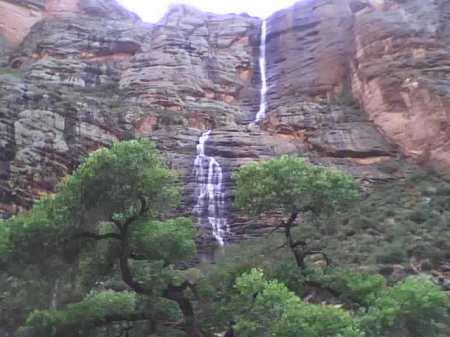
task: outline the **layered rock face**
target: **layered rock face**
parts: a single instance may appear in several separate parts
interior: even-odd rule
[[[73,169],[90,151],[118,140],[140,137],[151,137],[185,181],[185,190],[181,212],[190,214],[196,199],[193,169],[197,140],[206,129],[213,129],[205,146],[206,156],[213,156],[223,169],[226,206],[230,208],[233,186],[230,178],[234,169],[249,161],[266,159],[285,153],[301,154],[320,164],[337,166],[350,172],[364,182],[381,182],[401,177],[410,166],[403,156],[419,158],[443,172],[450,172],[448,142],[449,106],[447,101],[450,85],[446,80],[446,64],[450,58],[443,39],[448,28],[444,20],[450,9],[432,0],[426,10],[424,2],[411,0],[400,3],[356,0],[305,0],[268,18],[267,52],[268,102],[267,116],[260,128],[248,127],[258,110],[260,79],[258,60],[261,20],[247,15],[214,15],[183,6],[174,6],[158,24],[146,24],[111,0],[84,0],[10,1],[0,0],[0,17],[9,17],[0,24],[0,96],[0,213],[6,216],[30,206],[34,198],[53,189],[56,183]],[[236,240],[260,234],[272,220],[268,218],[255,225],[235,212],[229,212],[230,240]],[[208,242],[212,237],[210,228],[199,228],[199,241]]]
[[[35,24],[28,35],[8,56],[8,67],[3,68],[1,74],[1,112],[0,129],[2,154],[1,163],[1,194],[2,210],[13,213],[19,208],[28,207],[33,197],[51,190],[59,179],[72,170],[89,151],[117,140],[133,137],[159,137],[157,130],[164,129],[160,142],[161,146],[171,141],[172,134],[187,130],[189,148],[187,154],[178,142],[176,154],[170,149],[168,155],[184,175],[189,175],[195,142],[201,129],[235,124],[246,115],[257,98],[257,80],[252,83],[253,55],[257,48],[256,42],[252,43],[252,34],[257,34],[259,19],[234,15],[218,16],[203,13],[182,6],[174,8],[159,25],[151,25],[137,21],[135,16],[116,6],[107,16],[102,2],[78,2],[76,13],[60,10],[57,15],[49,16]]]
[[[447,0],[429,1],[412,0],[406,1],[389,1],[372,1],[372,4],[357,2],[353,5],[354,19],[354,56],[352,64],[352,88],[367,113],[377,126],[394,142],[399,145],[406,155],[416,159],[438,171],[448,176],[450,172],[450,37],[450,4]]]
[[[400,147],[402,153],[421,162],[446,175],[450,175],[450,132],[449,75],[448,68],[450,57],[448,44],[449,8],[448,1],[380,0],[307,0],[298,3],[291,8],[276,13],[269,18],[269,81],[272,85],[269,90],[270,113],[269,128],[292,134],[298,134],[313,146],[335,155],[360,157],[362,153],[383,156],[387,154],[387,148],[380,143],[381,133],[390,142]],[[311,107],[298,109],[304,100],[317,102],[335,103],[345,106],[344,114],[326,113],[311,113]],[[365,111],[367,115],[353,114],[346,108],[354,103]],[[345,143],[344,147],[338,144],[340,139]]]

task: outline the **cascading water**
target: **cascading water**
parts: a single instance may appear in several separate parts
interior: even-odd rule
[[[194,208],[193,213],[197,215],[200,227],[209,226],[212,228],[212,234],[219,244],[223,246],[230,229],[225,216],[225,199],[222,181],[223,177],[222,169],[220,165],[214,157],[210,157],[205,154],[205,145],[212,130],[208,130],[200,136],[197,146],[197,155],[194,162],[194,169],[196,188],[197,202]],[[264,19],[261,26],[261,36],[259,62],[261,82],[260,97],[260,105],[254,123],[256,123],[265,118],[267,105],[266,96],[268,88],[267,85],[266,62],[266,38],[267,24]]]
[[[260,97],[260,101],[259,110],[256,115],[255,122],[259,122],[261,120],[265,118],[267,105],[266,96],[268,88],[267,85],[266,61],[266,43],[267,27],[267,23],[264,19],[261,26],[261,34],[260,49],[259,62],[261,82]]]
[[[222,247],[225,242],[227,233],[229,233],[229,227],[226,220],[225,213],[225,197],[222,183],[223,175],[221,166],[214,157],[205,156],[205,145],[211,132],[209,129],[207,132],[203,133],[199,139],[197,146],[197,155],[194,162],[194,170],[196,186],[197,203],[194,207],[194,212],[198,217],[199,224],[202,228],[205,224],[211,226],[213,236]]]

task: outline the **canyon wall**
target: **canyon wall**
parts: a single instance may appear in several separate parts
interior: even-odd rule
[[[450,75],[449,71],[450,53],[449,41],[450,7],[448,1],[392,0],[304,0],[287,9],[277,12],[269,18],[269,83],[273,83],[270,92],[271,116],[267,124],[275,130],[300,131],[305,139],[312,139],[312,146],[318,146],[328,152],[336,150],[336,141],[343,138],[350,139],[358,148],[373,141],[374,132],[368,131],[366,121],[375,126],[388,141],[397,146],[406,157],[412,158],[445,175],[450,175]],[[331,123],[342,123],[338,130],[331,133],[318,122],[319,114],[302,113],[297,103],[311,100],[340,103],[346,106],[356,104],[366,113],[364,123],[347,114],[345,123],[332,117]],[[308,137],[310,128],[322,128],[318,136]],[[373,154],[384,155],[380,149],[366,148]]]
[[[352,89],[370,118],[384,133],[392,141],[399,145],[404,154],[435,170],[449,176],[450,170],[450,4],[447,0],[433,1],[409,0],[407,1],[372,1],[372,5],[356,1],[353,7],[354,15],[354,51],[352,63]]]
[[[0,201],[0,214],[7,216],[30,206],[34,198],[50,191],[63,176],[71,172],[88,152],[116,141],[137,137],[151,137],[168,158],[171,166],[179,171],[185,183],[182,212],[189,214],[195,201],[193,169],[197,140],[205,129],[213,129],[206,146],[206,154],[214,156],[223,168],[228,209],[232,196],[231,172],[247,161],[267,159],[285,153],[301,154],[318,164],[337,166],[355,175],[363,184],[380,183],[400,178],[418,162],[450,176],[450,136],[449,27],[450,7],[442,0],[367,1],[363,0],[304,0],[287,9],[275,13],[267,19],[267,38],[268,112],[260,128],[248,126],[258,110],[260,79],[258,60],[261,20],[244,14],[215,15],[184,6],[173,6],[158,24],[146,24],[111,0],[56,0],[10,1],[0,0]],[[259,235],[272,221],[269,216],[255,224],[230,211],[231,240]],[[210,228],[199,228],[199,240],[210,240]]]

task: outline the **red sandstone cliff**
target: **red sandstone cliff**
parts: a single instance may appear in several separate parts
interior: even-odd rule
[[[280,11],[269,18],[269,63],[271,88],[270,93],[272,128],[295,129],[306,130],[317,116],[305,116],[296,109],[299,102],[311,100],[331,102],[336,101],[347,103],[352,99],[358,102],[369,118],[386,137],[390,141],[398,146],[405,155],[446,175],[450,175],[450,52],[449,48],[450,30],[450,5],[449,1],[397,0],[304,0],[288,9]],[[357,146],[368,133],[353,127],[349,129],[341,128],[341,136],[352,139]],[[293,110],[291,119],[285,123],[280,119],[286,119],[286,112]],[[293,125],[292,117],[297,120]]]

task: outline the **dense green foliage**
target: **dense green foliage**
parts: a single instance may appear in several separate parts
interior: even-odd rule
[[[229,304],[229,309],[234,313],[236,320],[236,328],[239,336],[246,337],[261,336],[293,337],[297,336],[312,337],[354,337],[361,336],[349,313],[332,306],[309,304],[303,302],[283,284],[275,280],[267,281],[260,270],[252,269],[251,271],[237,278],[235,288],[236,292]]]
[[[236,183],[236,192],[235,203],[236,207],[244,209],[253,214],[257,214],[267,211],[280,209],[287,216],[296,211],[310,211],[316,214],[331,214],[357,198],[358,194],[357,186],[352,177],[339,170],[317,166],[307,163],[305,159],[292,156],[282,156],[282,157],[260,163],[251,163],[243,166],[233,175]]]
[[[431,281],[422,277],[411,277],[402,282],[389,286],[381,275],[363,269],[349,268],[321,268],[302,270],[297,268],[293,259],[286,251],[266,251],[272,244],[271,240],[262,239],[228,248],[224,255],[209,272],[210,281],[219,287],[218,291],[222,292],[216,310],[215,322],[225,323],[231,320],[238,322],[236,328],[247,329],[266,329],[282,319],[277,316],[281,311],[272,312],[270,306],[265,307],[263,301],[259,309],[255,294],[259,294],[258,286],[261,282],[262,273],[276,285],[276,291],[284,294],[284,288],[289,289],[290,297],[308,298],[314,303],[326,302],[330,304],[339,303],[351,316],[351,325],[365,336],[372,337],[414,336],[415,331],[420,331],[419,336],[443,336],[449,328],[447,318],[450,313],[450,302],[447,294]],[[318,310],[313,304],[301,302],[307,312]],[[271,297],[269,302],[276,308],[282,307],[278,298]],[[250,276],[240,277],[253,268],[260,268]],[[242,291],[242,281],[247,286],[247,298]],[[324,332],[317,326],[311,329],[319,334]],[[254,331],[250,330],[247,335],[259,335]],[[335,321],[339,319],[328,313]],[[303,311],[296,309],[298,315]],[[294,321],[302,320],[297,316]]]
[[[283,283],[300,297],[307,295],[308,287],[311,283],[332,291],[339,296],[339,300],[344,303],[351,303],[358,307],[369,307],[387,286],[385,279],[379,274],[354,267],[345,267],[323,268],[319,266],[311,269],[303,270],[298,269],[293,259],[286,248],[278,250],[280,239],[276,234],[266,238],[258,239],[232,246],[226,248],[225,254],[219,258],[214,266],[208,266],[207,275],[211,280],[220,290],[223,297],[232,290],[236,279],[243,273],[253,268],[260,268],[268,278],[278,280]]]
[[[143,139],[114,144],[109,149],[100,149],[89,156],[72,175],[67,177],[57,188],[55,194],[45,196],[36,202],[32,210],[3,222],[1,227],[0,246],[2,260],[15,282],[20,282],[26,277],[19,265],[34,266],[36,272],[45,275],[61,270],[61,276],[45,277],[43,287],[48,297],[52,297],[58,283],[68,281],[75,286],[66,306],[57,309],[34,311],[24,323],[47,336],[66,334],[68,328],[72,334],[81,329],[127,320],[136,316],[153,321],[155,316],[173,317],[173,309],[161,314],[155,304],[159,304],[171,285],[182,282],[181,274],[172,266],[179,260],[189,258],[195,252],[194,235],[191,220],[183,218],[166,219],[167,214],[179,199],[179,186],[175,175],[168,169],[152,143]],[[13,294],[5,294],[5,306],[11,309],[14,302]],[[100,286],[106,283],[123,291],[102,290]],[[40,298],[35,305],[45,308],[48,304]],[[132,292],[123,292],[127,288]]]
[[[435,284],[428,283],[422,292],[418,289],[419,297],[412,295],[420,280],[407,281],[402,285],[388,288],[383,277],[369,272],[357,272],[343,268],[305,269],[305,257],[320,253],[325,257],[338,255],[339,260],[343,254],[341,243],[335,237],[348,233],[355,236],[357,229],[353,228],[349,231],[348,224],[356,219],[346,217],[353,212],[360,210],[362,205],[371,208],[373,204],[367,202],[353,203],[357,198],[357,189],[353,179],[344,173],[331,169],[313,166],[298,158],[286,156],[262,163],[252,163],[241,168],[234,176],[237,187],[235,206],[255,215],[267,211],[280,210],[285,217],[278,227],[285,233],[285,243],[277,248],[288,247],[295,258],[295,262],[278,262],[279,268],[268,267],[261,255],[257,257],[261,266],[274,277],[283,282],[300,296],[305,295],[309,287],[317,288],[344,304],[348,309],[357,310],[355,319],[362,322],[361,329],[369,336],[386,336],[397,333],[415,335],[416,330],[431,336],[438,333],[436,322],[445,322],[444,318],[448,311],[448,298]],[[440,193],[434,190],[435,198],[426,197],[422,202],[416,200],[416,204],[428,208],[433,221],[441,222],[440,228],[448,231],[449,210],[448,195],[440,198]],[[423,222],[428,218],[422,213],[415,210],[407,214],[408,221]],[[233,269],[227,269],[231,278],[244,266],[246,262],[237,262]],[[293,229],[299,225],[295,221],[301,211],[300,241],[298,232]],[[404,253],[403,246],[393,241],[398,254]],[[417,301],[417,311],[411,310],[406,303]],[[434,304],[436,310],[428,310],[429,316],[424,313],[429,305],[428,300]],[[244,259],[254,267],[259,265],[252,259]],[[334,217],[333,229],[330,231],[330,214]],[[334,247],[327,247],[328,238],[333,241]],[[404,296],[400,302],[396,296],[400,291]],[[372,210],[365,209],[362,214],[370,214]],[[358,244],[358,240],[350,239],[353,244]],[[295,264],[303,270],[295,271]],[[311,246],[320,247],[311,250]],[[401,261],[387,260],[394,263]],[[389,249],[383,255],[389,254]],[[391,216],[396,213],[391,211]]]
[[[11,253],[16,258],[28,258],[30,262],[36,262],[49,254],[54,253],[54,249],[63,248],[67,251],[67,242],[85,231],[98,235],[107,222],[123,223],[127,218],[137,217],[142,200],[148,208],[145,215],[151,217],[158,217],[177,204],[179,191],[174,174],[167,169],[162,159],[150,142],[142,140],[114,144],[110,149],[101,149],[96,151],[87,158],[74,173],[60,183],[55,194],[46,196],[36,202],[31,212],[14,217],[8,221],[3,230],[9,232],[9,242],[4,242],[4,235],[1,239],[3,250],[0,254],[4,257]],[[139,226],[146,226],[145,221],[135,222],[136,230],[145,230]],[[39,257],[34,254],[37,250],[41,251]],[[76,250],[81,247],[71,247]]]
[[[179,183],[151,142],[136,140],[115,144],[92,154],[58,186],[55,194],[45,196],[36,202],[32,210],[0,222],[0,265],[6,274],[0,277],[0,327],[11,332],[21,325],[17,336],[55,337],[112,336],[206,337],[230,327],[228,322],[235,322],[234,329],[239,337],[443,337],[449,335],[450,300],[431,276],[401,277],[401,281],[378,274],[381,264],[402,263],[413,257],[429,259],[430,268],[447,259],[450,206],[450,191],[447,184],[411,178],[388,187],[375,188],[362,200],[358,200],[359,190],[354,180],[342,171],[312,165],[299,157],[285,156],[269,161],[245,165],[234,176],[237,188],[235,205],[253,215],[263,216],[265,211],[282,217],[276,231],[265,237],[225,247],[214,263],[204,263],[188,269],[179,270],[195,254],[194,233],[190,218],[170,218],[179,199]],[[324,263],[323,256],[332,257],[333,264]]]
[[[132,141],[117,143],[108,149],[101,149],[91,154],[83,164],[57,188],[55,201],[60,202],[65,211],[68,220],[74,225],[84,226],[102,220],[110,221],[112,219],[122,222],[128,217],[136,213],[142,198],[149,208],[148,213],[152,216],[158,216],[177,204],[179,197],[179,187],[175,184],[176,178],[171,170],[170,172],[152,143],[144,140]]]
[[[36,328],[37,332],[41,331],[44,336],[48,331],[66,329],[76,329],[90,326],[108,317],[121,316],[128,315],[136,311],[136,295],[125,291],[121,292],[115,292],[111,290],[106,291],[94,292],[89,294],[80,302],[68,305],[64,310],[40,310],[34,311],[28,318],[25,325]]]
[[[283,156],[261,163],[251,163],[243,166],[235,173],[236,191],[235,206],[245,210],[254,215],[267,211],[280,211],[284,217],[276,228],[284,229],[286,244],[290,249],[296,260],[298,267],[305,268],[306,264],[305,260],[308,256],[321,254],[329,265],[331,261],[330,257],[318,248],[310,245],[308,241],[304,236],[300,239],[294,234],[294,228],[298,226],[297,218],[301,215],[302,226],[323,227],[328,231],[334,231],[331,217],[356,200],[359,194],[358,187],[354,180],[350,175],[335,169],[312,165],[301,158],[292,156]]]
[[[332,235],[322,232],[316,238],[340,263],[353,264],[400,264],[407,263],[412,258],[428,260],[432,265],[437,267],[450,259],[450,183],[424,173],[412,175],[403,180],[389,183],[385,185],[375,186],[363,200],[343,211],[335,216],[336,233]],[[310,238],[314,237],[315,233],[311,233]]]
[[[447,323],[450,312],[450,306],[448,295],[440,290],[438,287],[429,280],[418,277],[415,278],[411,277],[383,292],[381,296],[377,298],[366,314],[361,319],[362,325],[368,336],[378,336],[382,335],[391,336],[397,336],[403,331],[407,331],[413,336],[426,336],[428,337],[439,336],[438,322]]]
[[[186,218],[179,218],[166,221],[143,221],[143,223],[138,223],[135,231],[133,231],[130,241],[136,252],[149,258],[147,259],[164,261],[168,265],[176,262],[181,258],[191,256],[195,249],[195,244],[193,240],[185,240],[193,237],[193,230],[191,220]]]
[[[358,271],[342,268],[330,268],[328,269],[316,271],[307,276],[307,280],[320,284],[323,288],[332,289],[339,294],[341,300],[345,300],[357,304],[358,306],[367,307],[373,304],[375,300],[385,289],[386,285],[386,281],[381,275],[368,272]]]

